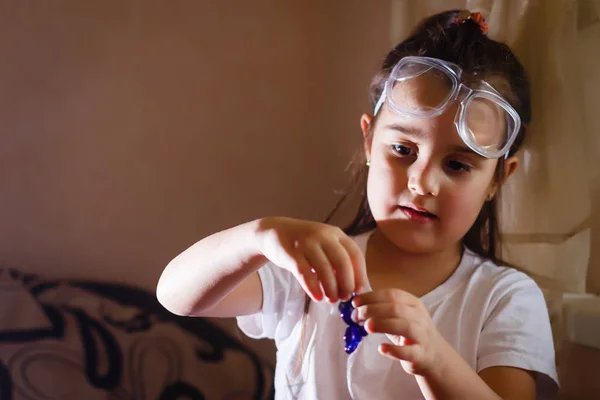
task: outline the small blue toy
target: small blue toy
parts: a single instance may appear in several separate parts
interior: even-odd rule
[[[363,326],[360,325],[352,320],[351,315],[354,308],[352,305],[353,296],[348,301],[340,302],[338,307],[341,317],[348,326],[344,334],[345,348],[346,353],[350,354],[355,351],[363,337],[367,336],[367,333]]]

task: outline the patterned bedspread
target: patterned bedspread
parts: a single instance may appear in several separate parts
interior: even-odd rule
[[[273,397],[273,367],[231,335],[206,319],[178,317],[169,313],[156,300],[154,294],[131,286],[103,282],[50,280],[12,270],[0,269],[0,400],[128,399],[190,400],[201,399],[265,399]]]

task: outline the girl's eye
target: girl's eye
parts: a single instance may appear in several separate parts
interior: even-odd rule
[[[395,153],[401,156],[409,156],[413,154],[413,150],[409,147],[402,145],[398,144],[394,144],[396,145],[392,145],[392,148]]]
[[[472,167],[468,165],[455,160],[451,160],[449,161],[448,162],[448,166],[452,171],[459,172],[463,171],[467,172],[471,172]]]

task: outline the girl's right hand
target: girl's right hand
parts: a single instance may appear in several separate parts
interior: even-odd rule
[[[367,275],[364,257],[358,245],[339,228],[328,224],[281,217],[268,217],[259,221],[258,247],[262,255],[279,267],[291,272],[311,299],[315,301],[321,301],[324,295],[330,303],[339,300],[348,300],[353,293],[359,293],[366,290]]]

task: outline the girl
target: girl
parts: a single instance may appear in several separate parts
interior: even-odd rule
[[[528,399],[551,396],[557,388],[552,337],[545,301],[539,288],[527,275],[502,265],[498,258],[496,206],[500,187],[518,166],[517,152],[530,119],[529,85],[524,69],[507,47],[484,36],[487,28],[480,14],[454,10],[429,17],[404,41],[390,51],[370,88],[374,114],[363,114],[360,123],[364,138],[363,161],[358,174],[367,174],[362,203],[353,223],[344,231],[327,224],[277,217],[263,218],[220,232],[201,240],[173,260],[163,272],[156,292],[161,303],[175,314],[218,317],[237,317],[238,325],[250,337],[275,339],[278,351],[275,379],[276,399],[434,399]],[[346,325],[340,318],[337,302],[352,299],[352,319],[368,332],[353,353],[345,354],[343,337]]]

